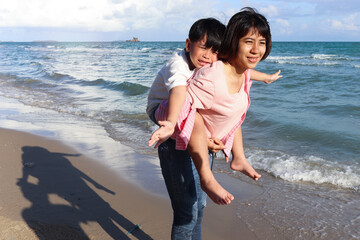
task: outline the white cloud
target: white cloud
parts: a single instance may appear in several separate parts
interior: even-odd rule
[[[276,28],[281,34],[289,34],[293,33],[293,31],[290,24],[287,20],[279,18],[277,18],[276,20],[275,18]]]
[[[278,16],[278,9],[273,5],[268,5],[270,6],[266,7],[260,9],[260,13],[269,18]]]
[[[360,1],[354,0],[351,5],[349,0],[344,0],[347,4],[339,4],[334,0],[249,0],[151,0],[5,0],[1,0],[0,9],[0,28],[2,40],[7,39],[54,39],[75,40],[128,39],[128,37],[137,36],[143,40],[181,40],[185,39],[190,26],[195,20],[205,17],[214,17],[225,23],[229,20],[231,16],[245,6],[253,6],[268,18],[275,39],[308,39],[316,40],[317,38],[334,40],[338,37],[356,40],[360,39]],[[348,34],[341,35],[346,30]]]
[[[276,18],[276,23],[282,26],[282,27],[286,27],[286,28],[290,26],[289,22],[286,20],[278,18],[277,20]]]
[[[0,23],[0,26],[5,27],[62,27],[66,26],[77,27],[81,27],[86,26],[90,28],[104,22],[103,15],[111,13],[111,9],[108,5],[92,0],[64,0],[60,1],[52,0],[30,0],[26,1],[16,0],[7,0],[6,2],[1,4],[0,8],[2,12],[3,19]]]
[[[331,23],[331,27],[335,29],[336,30],[355,31],[356,31],[360,30],[360,26],[359,21],[360,23],[360,18],[359,14],[355,13],[356,14],[352,14],[349,16],[340,20],[333,19],[328,21]]]
[[[89,30],[104,31],[125,31],[131,29],[146,29],[163,25],[170,24],[181,19],[193,21],[198,18],[200,8],[202,12],[211,12],[210,10],[213,5],[212,0],[205,2],[197,0],[180,0],[176,1],[164,0],[155,0],[151,1],[145,0],[63,0],[6,0],[2,0],[0,7],[0,14],[2,18],[0,22],[0,27],[54,27],[81,28]]]
[[[301,30],[307,30],[308,28],[308,24],[301,24],[300,27]]]

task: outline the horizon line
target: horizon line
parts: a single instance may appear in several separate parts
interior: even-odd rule
[[[8,40],[4,41],[0,40],[0,43],[81,43],[102,42],[106,43],[115,42],[127,42],[130,44],[135,44],[143,42],[184,42],[186,41],[174,40],[149,40],[143,41],[131,42],[127,40],[107,40],[101,41],[103,40],[98,41],[94,40],[76,41],[77,40],[71,41],[51,40],[41,40],[21,41]],[[360,42],[360,41],[352,40],[275,40],[271,42],[355,42],[353,43]]]

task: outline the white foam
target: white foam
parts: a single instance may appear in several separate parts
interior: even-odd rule
[[[274,62],[280,64],[293,64],[307,66],[314,66],[312,65],[321,66],[332,66],[341,64],[340,62],[344,60],[348,61],[352,60],[351,59],[331,54],[313,54],[310,56],[269,56],[266,61]]]
[[[153,48],[145,47],[141,49],[141,52],[147,52]]]
[[[313,156],[291,156],[281,152],[275,151],[271,151],[255,150],[249,154],[248,159],[255,168],[262,169],[282,179],[293,182],[303,181],[312,182],[318,184],[331,184],[339,187],[360,190],[360,170],[358,165],[348,165],[336,162],[331,162],[321,158]]]
[[[303,64],[302,59],[303,59],[307,58],[303,56],[270,56],[265,60],[267,61],[276,63],[281,64]]]
[[[299,59],[303,59],[306,57],[302,56],[270,56],[268,57],[267,58],[267,59],[272,60],[278,61],[279,60],[290,60]]]
[[[325,60],[333,59],[337,57],[337,55],[327,54],[312,54],[312,56],[311,54],[312,58],[316,59]]]

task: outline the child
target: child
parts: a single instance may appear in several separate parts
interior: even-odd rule
[[[170,199],[173,212],[173,220],[171,234],[171,239],[201,239],[201,224],[207,196],[201,188],[198,173],[188,151],[175,150],[175,141],[170,138],[158,146],[158,152],[160,163],[162,173]],[[190,29],[188,39],[186,39],[186,48],[179,53],[173,55],[172,57],[159,72],[151,88],[148,99],[147,113],[156,124],[155,111],[160,103],[165,99],[169,99],[169,94],[172,95],[169,101],[172,101],[177,88],[181,88],[185,91],[186,82],[192,75],[194,69],[199,68],[206,62],[211,63],[217,60],[217,52],[220,47],[221,41],[225,30],[225,26],[217,20],[212,18],[202,19],[195,22]],[[215,140],[214,142],[208,141],[209,149],[215,152],[224,148],[220,141]],[[209,161],[213,161],[213,154],[209,153]],[[173,119],[177,119],[176,115]]]
[[[149,146],[158,141],[156,147],[175,132],[177,141],[183,141],[183,150],[188,144],[188,149],[199,173],[202,188],[216,204],[228,204],[233,200],[233,196],[219,185],[212,174],[207,157],[206,143],[207,137],[220,137],[225,140],[228,148],[224,151],[228,158],[230,149],[233,154],[233,160],[231,164],[231,168],[242,172],[257,180],[260,176],[246,160],[242,145],[242,135],[240,126],[245,117],[245,113],[250,103],[248,95],[251,83],[248,68],[254,68],[259,61],[265,59],[270,52],[271,44],[270,31],[266,19],[249,8],[235,16],[239,17],[239,20],[230,20],[225,36],[225,41],[220,50],[220,55],[225,53],[229,55],[222,59],[224,63],[215,61],[215,55],[213,60],[214,64],[206,66],[204,71],[200,70],[190,80],[188,88],[189,92],[185,102],[185,92],[183,88],[178,92],[170,92],[168,104],[162,104],[157,112],[157,120],[167,120],[165,121],[158,121],[161,126],[152,136],[149,142]],[[252,71],[252,79],[271,82],[279,78],[279,71],[271,76]],[[176,129],[177,118],[184,103],[188,110],[179,120]],[[188,46],[192,41],[187,41],[187,50],[192,50]],[[202,117],[194,111],[189,110],[196,108]],[[225,100],[225,103],[215,99],[215,97]],[[262,31],[268,35],[263,37]],[[249,17],[247,21],[243,15]],[[203,78],[209,75],[210,79]],[[237,102],[243,102],[240,106]],[[193,62],[192,57],[189,62]],[[205,123],[202,122],[204,117]]]

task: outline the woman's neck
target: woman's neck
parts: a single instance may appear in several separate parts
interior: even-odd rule
[[[245,74],[246,69],[243,69],[237,68],[229,63],[224,63],[225,72],[226,80],[227,85],[229,94],[231,94],[238,93],[240,90],[245,78]]]
[[[247,69],[245,68],[241,68],[243,67],[237,66],[237,65],[230,62],[226,63],[224,63],[226,67],[227,68],[229,73],[234,77],[241,77]]]

